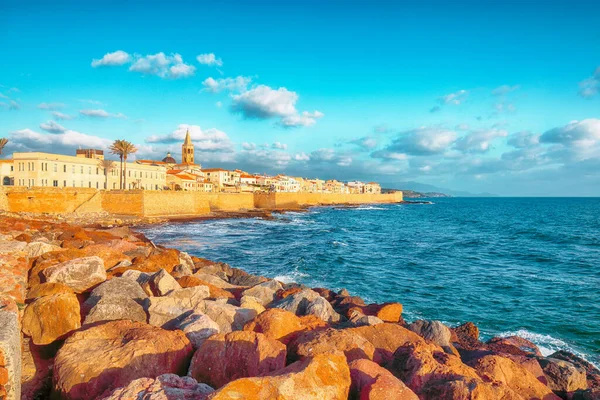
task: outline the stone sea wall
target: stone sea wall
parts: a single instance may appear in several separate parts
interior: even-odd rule
[[[386,194],[336,194],[314,193],[210,193],[163,191],[99,191],[95,189],[79,188],[39,188],[5,187],[0,190],[0,211],[57,214],[77,213],[81,214],[107,212],[111,214],[141,217],[149,217],[204,216],[216,211],[233,212],[256,209],[272,210],[277,209],[296,209],[302,207],[320,205],[386,203],[397,203],[403,200],[401,192]]]
[[[367,304],[363,299],[343,289],[338,292],[249,274],[240,269],[151,243],[146,237],[127,227],[87,228],[53,220],[26,219],[2,216],[0,223],[0,400],[54,399],[59,400],[191,399],[198,400],[445,400],[482,399],[523,400],[600,399],[600,371],[579,357],[561,350],[545,358],[533,343],[516,336],[480,341],[478,327],[470,322],[452,328],[439,321],[423,320],[405,322],[402,303]]]

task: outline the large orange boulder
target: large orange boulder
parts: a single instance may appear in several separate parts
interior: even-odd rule
[[[473,360],[468,364],[473,367],[482,378],[487,381],[498,382],[504,383],[523,398],[528,399],[558,400],[560,398],[554,394],[550,388],[543,384],[529,371],[507,358],[495,355],[487,355],[476,360]]]
[[[408,344],[397,349],[390,367],[401,380],[422,399],[487,399],[522,400],[523,398],[502,382],[485,382],[474,369],[462,363],[459,357],[447,353],[440,347],[432,343],[421,342]]]
[[[403,308],[402,304],[394,302],[389,303],[379,304],[371,304],[365,307],[363,312],[367,315],[372,315],[377,317],[385,322],[398,322],[402,320],[402,314]]]
[[[31,337],[34,344],[39,345],[46,345],[63,338],[67,334],[81,326],[80,306],[76,295],[72,293],[60,293],[54,295],[42,297],[36,300],[26,307],[23,315],[22,328],[24,334]]]
[[[220,387],[235,379],[263,375],[281,369],[285,366],[286,350],[285,346],[277,340],[271,339],[260,333],[245,331],[238,331],[225,334],[217,334],[206,339],[196,351],[192,359],[190,367],[190,375],[198,381],[216,388]]]
[[[406,385],[387,370],[374,362],[366,359],[358,359],[349,363],[352,385],[351,383],[350,398],[364,400],[418,400],[416,394],[409,389]]]
[[[174,249],[156,249],[148,258],[141,257],[135,258],[133,264],[132,268],[143,272],[152,273],[158,272],[161,269],[165,269],[167,272],[171,273],[174,267],[180,264],[179,250]]]
[[[246,324],[244,328],[245,331],[252,331],[262,333],[269,338],[278,340],[283,343],[287,343],[297,334],[307,329],[305,322],[293,313],[282,309],[273,308],[263,312],[251,321]]]
[[[306,357],[310,357],[318,354],[329,353],[333,351],[341,351],[345,354],[348,361],[365,358],[372,361],[375,351],[375,347],[365,338],[353,332],[348,329],[340,330],[330,328],[325,330],[315,330],[303,333],[290,343],[289,348],[290,354],[289,358],[293,360]]]
[[[53,374],[54,392],[61,398],[67,400],[101,398],[117,388],[125,386],[133,380],[144,377],[153,378],[166,373],[185,374],[192,352],[192,345],[182,331],[167,331],[160,328],[138,322],[126,320],[109,322],[76,332],[68,338],[56,355]]]
[[[344,354],[339,353],[323,354],[294,363],[283,369],[261,377],[245,378],[232,381],[210,396],[209,400],[262,400],[266,399],[289,400],[347,400],[351,381],[349,369]]]
[[[393,359],[394,352],[400,347],[410,343],[416,343],[425,342],[422,338],[413,332],[397,324],[385,323],[374,325],[347,329],[348,332],[361,336],[371,343],[374,347],[375,351],[373,359],[376,363],[381,364],[388,362]]]
[[[67,293],[74,293],[72,289],[66,285],[59,283],[43,283],[34,286],[28,290],[26,300],[34,300],[42,297],[56,294]]]

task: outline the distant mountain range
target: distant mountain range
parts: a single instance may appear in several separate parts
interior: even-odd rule
[[[412,181],[397,183],[386,185],[384,184],[385,190],[400,190],[404,192],[404,196],[408,198],[435,197],[498,197],[494,194],[485,192],[481,193],[474,193],[463,191],[458,191]]]

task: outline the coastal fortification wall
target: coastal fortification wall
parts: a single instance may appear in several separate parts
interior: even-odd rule
[[[261,193],[255,195],[255,207],[263,209],[296,209],[300,207],[322,205],[350,204],[387,203],[395,203],[403,201],[402,191],[388,194],[342,194],[320,193]]]
[[[84,188],[39,188],[5,187],[0,190],[0,209],[12,212],[23,212],[57,214],[76,213],[81,214],[106,212],[116,215],[126,215],[144,217],[155,217],[200,216],[216,211],[226,211],[233,212],[256,209],[296,209],[307,206],[345,204],[390,203],[402,202],[402,192],[386,194],[338,194],[316,193],[213,193],[133,190],[129,191],[102,191]]]

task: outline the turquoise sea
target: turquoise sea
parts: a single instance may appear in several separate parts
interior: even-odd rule
[[[471,321],[478,325],[484,337],[516,334],[534,341],[547,354],[559,349],[572,351],[599,365],[600,361],[600,198],[441,198],[431,200],[433,204],[371,205],[352,208],[320,207],[305,213],[288,213],[276,216],[275,220],[235,219],[166,224],[143,228],[143,232],[157,243],[181,249],[194,255],[224,262],[248,271],[288,282],[294,281],[314,287],[344,288],[370,302],[400,301],[404,306],[405,319],[438,319],[450,325]]]

